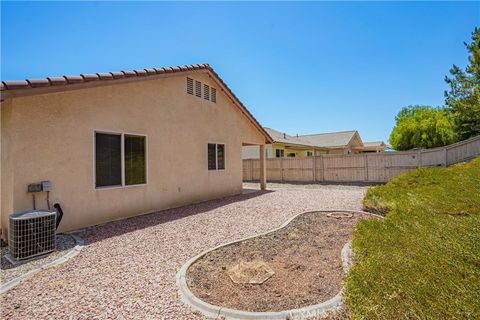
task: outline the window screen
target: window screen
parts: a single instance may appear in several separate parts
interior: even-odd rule
[[[225,145],[223,144],[217,144],[217,170],[221,170],[225,169]]]
[[[214,144],[208,144],[208,170],[216,170],[216,145]]]
[[[125,158],[124,162],[125,170],[125,185],[146,184],[146,154],[145,149],[146,145],[144,136],[124,135],[124,154]]]
[[[122,184],[121,165],[121,135],[97,133],[95,135],[95,167],[96,173],[95,175],[96,179],[95,183],[96,187],[113,186],[120,185]]]

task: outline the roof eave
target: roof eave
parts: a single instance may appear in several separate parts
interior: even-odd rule
[[[105,73],[87,74],[76,76],[51,77],[43,79],[30,79],[19,81],[2,81],[1,86],[1,93],[0,100],[37,95],[103,86],[140,81],[155,80],[180,74],[187,75],[192,73],[205,72],[220,86],[222,90],[232,101],[235,105],[263,135],[267,144],[273,143],[273,139],[249,111],[221,78],[209,64],[197,64],[195,65],[190,65],[137,70]]]

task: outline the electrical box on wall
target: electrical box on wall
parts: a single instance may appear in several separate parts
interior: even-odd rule
[[[39,183],[32,183],[28,185],[28,192],[32,193],[37,192],[44,192],[51,191],[51,182],[49,181],[43,181]]]
[[[42,184],[40,183],[32,183],[28,185],[28,192],[41,192],[42,190]]]
[[[42,187],[42,191],[47,192],[47,191],[51,191],[51,182],[49,181],[42,181],[41,183]]]

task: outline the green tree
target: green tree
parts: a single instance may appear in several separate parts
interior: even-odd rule
[[[476,28],[472,34],[472,44],[464,43],[469,52],[468,63],[465,71],[455,65],[450,69],[451,79],[447,75],[445,78],[446,83],[450,86],[449,90],[445,91],[446,104],[452,112],[455,120],[455,129],[460,140],[463,140],[480,134],[480,29]]]
[[[457,138],[454,128],[453,120],[450,111],[445,108],[435,108],[427,106],[409,106],[403,108],[396,117],[396,124],[390,136],[390,142],[394,149],[399,150],[407,150],[415,148],[430,148],[444,146],[456,142]]]

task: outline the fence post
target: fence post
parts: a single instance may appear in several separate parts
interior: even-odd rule
[[[322,163],[322,182],[326,181],[325,180],[325,166],[324,155],[321,155]]]
[[[417,167],[422,167],[422,151],[421,149],[417,151]]]
[[[315,184],[316,180],[316,156],[314,153],[313,158],[313,181]]]
[[[365,153],[364,156],[364,176],[365,176],[364,178],[365,182],[368,182],[368,160],[367,153]]]
[[[254,178],[254,163],[257,162],[253,159],[250,160],[250,165],[251,179],[252,181],[256,180]]]
[[[280,169],[281,179],[281,183],[284,183],[284,179],[283,166],[283,157],[280,157]]]
[[[448,165],[448,149],[446,146],[444,149],[444,163],[445,161],[444,167],[447,167]]]

